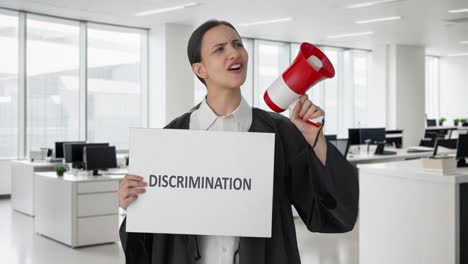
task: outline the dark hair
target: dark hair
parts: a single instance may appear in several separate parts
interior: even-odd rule
[[[187,51],[188,58],[191,66],[192,65],[201,61],[201,47],[203,38],[206,32],[212,28],[218,26],[223,25],[227,26],[231,28],[240,36],[239,34],[232,24],[226,21],[216,20],[208,20],[199,26],[192,34],[188,42]],[[197,77],[202,83],[206,85],[205,81],[201,78],[197,76]]]

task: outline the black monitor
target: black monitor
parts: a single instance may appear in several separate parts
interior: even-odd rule
[[[456,149],[457,147],[457,139],[447,139],[437,138],[435,142],[433,155],[436,156],[438,151],[438,147],[440,146],[451,149]]]
[[[458,161],[457,166],[458,167],[467,167],[467,164],[465,160],[468,156],[468,134],[462,134],[458,136],[457,149],[456,157]]]
[[[85,166],[85,170],[93,170],[93,175],[98,175],[98,170],[102,169],[115,168],[117,167],[116,155],[116,151],[115,146],[85,146],[83,152],[83,158]]]
[[[59,142],[55,142],[55,158],[64,158],[64,144],[67,143],[80,143],[82,144],[86,142],[84,141],[63,141]]]
[[[371,144],[376,144],[385,142],[385,128],[351,128],[349,129],[348,130],[348,136],[349,144],[352,145]]]
[[[356,128],[349,128],[348,131],[348,141],[349,145],[358,145],[362,144],[361,141],[360,133],[360,129]]]
[[[385,141],[385,128],[363,128],[360,135],[361,139],[362,142],[367,143],[373,144],[384,143]]]
[[[65,143],[64,146],[64,154],[65,162],[68,163],[72,163],[72,166],[76,168],[82,168],[83,162],[83,148],[86,146],[107,146],[110,144],[108,143]]]
[[[426,121],[427,127],[430,127],[437,126],[437,120],[435,119],[427,119]]]

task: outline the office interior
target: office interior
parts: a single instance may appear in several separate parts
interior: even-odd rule
[[[462,165],[467,155],[468,107],[468,2],[461,0],[401,0],[265,1],[88,1],[64,0],[32,1],[0,0],[0,235],[0,253],[7,263],[125,263],[117,231],[124,212],[119,211],[116,198],[118,183],[125,173],[128,163],[129,127],[161,128],[203,100],[207,89],[193,74],[186,55],[187,41],[196,26],[211,18],[229,21],[236,27],[249,54],[248,77],[242,88],[243,97],[251,106],[271,111],[263,100],[264,91],[295,60],[302,42],[312,43],[323,51],[335,67],[336,75],[315,85],[307,93],[313,102],[323,108],[326,114],[325,136],[359,169],[361,185],[360,217],[353,231],[343,234],[311,234],[296,216],[296,231],[302,263],[468,263],[463,248],[468,240],[464,226],[468,172]],[[433,156],[455,159],[459,166],[448,174],[425,170],[422,160]],[[71,201],[45,194],[36,196],[39,188],[51,188],[49,177],[69,187],[52,186],[60,193],[66,189],[75,197]],[[68,233],[62,235],[47,221],[62,209],[68,219]],[[74,144],[79,158],[65,161],[55,155],[58,149],[71,155]],[[63,161],[69,170],[61,179],[55,170]],[[91,206],[95,202],[100,206],[72,213],[80,203]],[[97,187],[86,184],[87,178],[98,183]],[[394,213],[390,216],[382,208],[384,204]],[[430,205],[441,210],[440,214],[429,210]],[[411,220],[397,217],[399,210]],[[43,212],[46,217],[38,218],[35,212]],[[51,206],[50,201],[63,201]]]

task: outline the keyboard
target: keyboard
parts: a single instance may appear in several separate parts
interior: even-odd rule
[[[128,174],[128,169],[124,168],[126,169],[119,168],[117,169],[110,169],[103,171],[100,172],[104,175],[124,175]]]
[[[425,152],[433,152],[434,150],[434,148],[421,146],[411,146],[413,147],[408,147],[407,150],[408,153],[412,153]]]
[[[382,154],[379,155],[396,155],[397,153],[398,152],[392,151],[384,150]]]

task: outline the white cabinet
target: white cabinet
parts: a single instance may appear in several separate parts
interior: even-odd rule
[[[57,163],[40,162],[18,161],[11,161],[11,186],[12,184],[11,197],[12,205],[13,209],[31,216],[34,216],[35,212],[34,207],[34,185],[35,183],[34,174],[36,172],[53,171]]]
[[[466,259],[460,262],[460,255],[467,251],[465,243],[467,236],[465,231],[468,224],[466,220],[460,216],[461,208],[466,208],[466,198],[466,191],[460,191],[468,181],[468,168],[459,169],[449,175],[444,175],[427,171],[423,169],[421,160],[406,161],[359,166],[360,176],[360,197],[359,256],[361,264],[392,264],[396,263],[403,264],[423,263],[428,264],[449,264],[467,263]]]
[[[57,177],[55,173],[36,173],[36,204],[35,231],[40,234],[68,245],[74,247],[114,242],[118,240],[119,217],[118,198],[118,188],[119,180],[124,176],[78,176],[66,174],[62,177]]]

